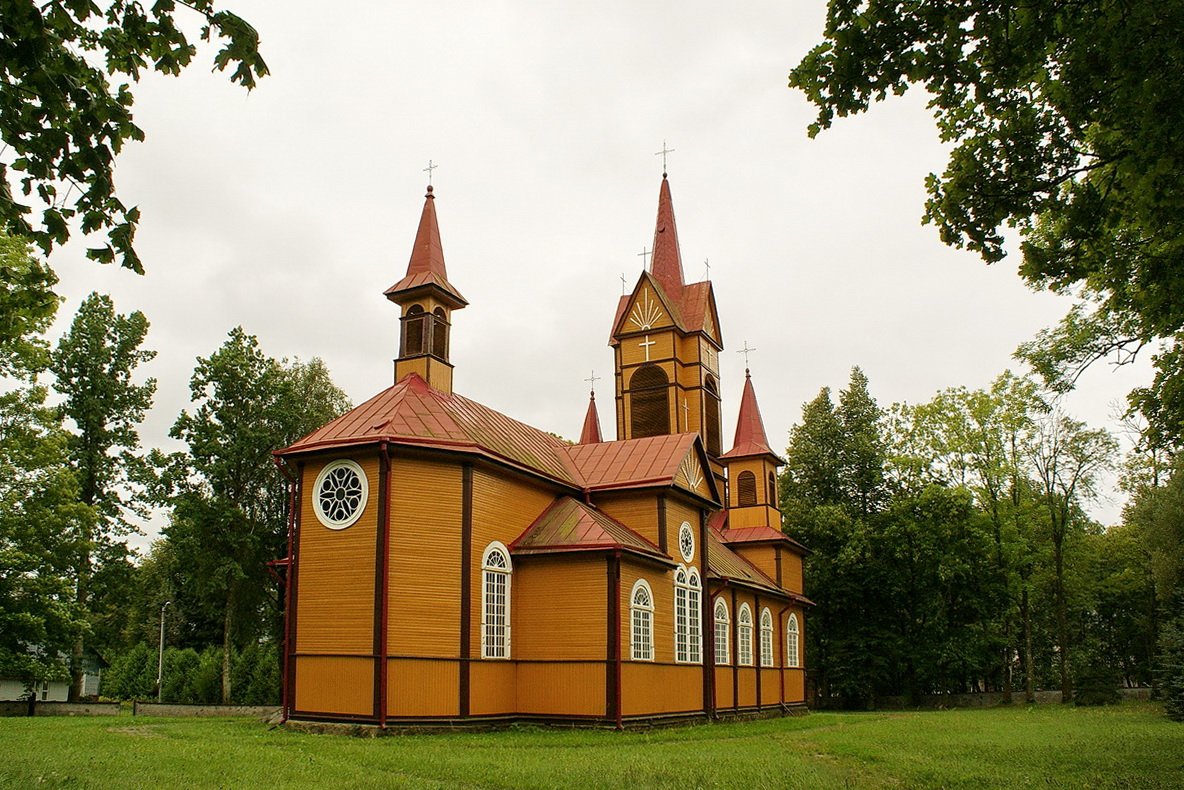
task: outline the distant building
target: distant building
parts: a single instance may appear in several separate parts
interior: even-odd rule
[[[616,441],[602,441],[594,395],[588,406],[579,443],[571,445],[453,392],[449,345],[453,313],[468,303],[448,279],[430,185],[406,275],[384,293],[400,308],[401,334],[393,386],[276,454],[294,475],[295,516],[291,527],[284,706],[289,719],[392,723],[538,719],[606,723],[790,709],[804,705],[805,598],[802,587],[802,546],[782,532],[775,472],[781,460],[769,446],[751,378],[746,373],[733,448],[723,453],[718,355],[723,345],[711,282],[684,283],[669,183],[663,175],[651,265],[617,306],[609,340],[615,354]]]
[[[102,672],[109,664],[95,650],[87,648],[83,654],[83,697],[98,697]],[[33,691],[37,701],[63,702],[68,700],[70,682],[68,678],[56,681],[43,681],[36,684]],[[23,680],[8,678],[0,678],[0,701],[28,700],[29,693]],[[63,667],[68,666],[68,659],[63,655]]]

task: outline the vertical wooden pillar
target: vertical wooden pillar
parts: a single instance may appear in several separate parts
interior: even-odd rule
[[[459,670],[459,714],[462,718],[470,716],[471,646],[472,533],[473,495],[473,466],[471,462],[465,462],[462,468],[462,506],[460,576],[460,638],[459,651],[460,655]]]

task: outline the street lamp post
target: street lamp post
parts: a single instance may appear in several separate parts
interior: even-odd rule
[[[163,682],[163,655],[165,635],[165,612],[167,608],[171,603],[171,600],[165,602],[161,608],[159,649],[157,686],[158,690],[157,699],[158,704],[162,701]]]

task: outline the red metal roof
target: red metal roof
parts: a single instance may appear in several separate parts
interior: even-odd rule
[[[602,442],[601,434],[594,392],[590,395],[590,400],[580,437],[579,444],[593,444]]]
[[[457,394],[447,394],[431,387],[418,374],[412,373],[390,388],[279,452],[289,454],[349,445],[385,441],[480,453],[577,487],[580,483],[561,440]]]
[[[735,528],[721,531],[721,537],[725,543],[730,544],[769,542],[784,542],[790,544],[800,553],[804,553],[808,551],[802,544],[783,533],[771,527],[763,525],[755,527]]]
[[[693,448],[697,433],[666,435],[619,441],[577,445],[567,448],[570,457],[586,487],[590,490],[598,490],[627,487],[670,484],[678,472],[680,463]]]
[[[784,463],[769,446],[765,430],[749,372],[747,370],[737,423],[733,448],[720,457],[726,459],[766,455],[771,456],[779,463]]]
[[[663,174],[660,191],[650,271],[668,294],[679,296],[684,285],[680,252],[668,178]]]
[[[633,552],[662,560],[672,565],[666,555],[655,545],[608,515],[571,497],[559,497],[510,546],[511,553],[517,555],[593,550],[616,549]]]
[[[468,304],[462,295],[448,282],[431,185],[427,187],[425,202],[406,275],[383,293],[392,301],[396,295],[422,288],[436,287],[458,303],[458,307]]]

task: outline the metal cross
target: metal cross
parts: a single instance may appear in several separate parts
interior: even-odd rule
[[[745,361],[746,373],[749,367],[749,359],[748,354],[757,350],[756,348],[749,348],[746,340],[745,339],[743,348],[737,351],[737,353],[742,353],[745,357]]]
[[[434,162],[429,158],[429,164],[427,168],[425,168],[423,172],[427,172],[429,177],[429,187],[432,182],[432,171],[438,167],[438,165],[433,163]]]
[[[706,271],[705,280],[710,280],[710,269],[711,267],[708,259],[706,257],[704,262]]]
[[[663,174],[667,173],[667,154],[674,152],[674,149],[668,149],[665,139],[663,141],[663,148],[660,152],[655,152],[654,156],[661,155],[663,158]]]
[[[622,285],[622,295],[626,294],[626,290],[627,284],[626,277],[623,272],[620,277]]]
[[[650,346],[656,345],[656,341],[650,340],[647,333],[645,342],[639,343],[639,346],[643,347],[645,351],[646,362],[650,362]]]
[[[593,369],[591,377],[584,379],[586,381],[590,383],[592,391],[594,392],[595,381],[600,380],[601,377],[596,377]]]
[[[689,430],[689,404],[687,399],[685,395],[684,396],[683,408],[684,412],[684,430]]]
[[[638,253],[638,257],[643,257],[643,268],[648,268],[648,257],[652,255],[653,253],[643,246],[643,251],[640,253]]]

